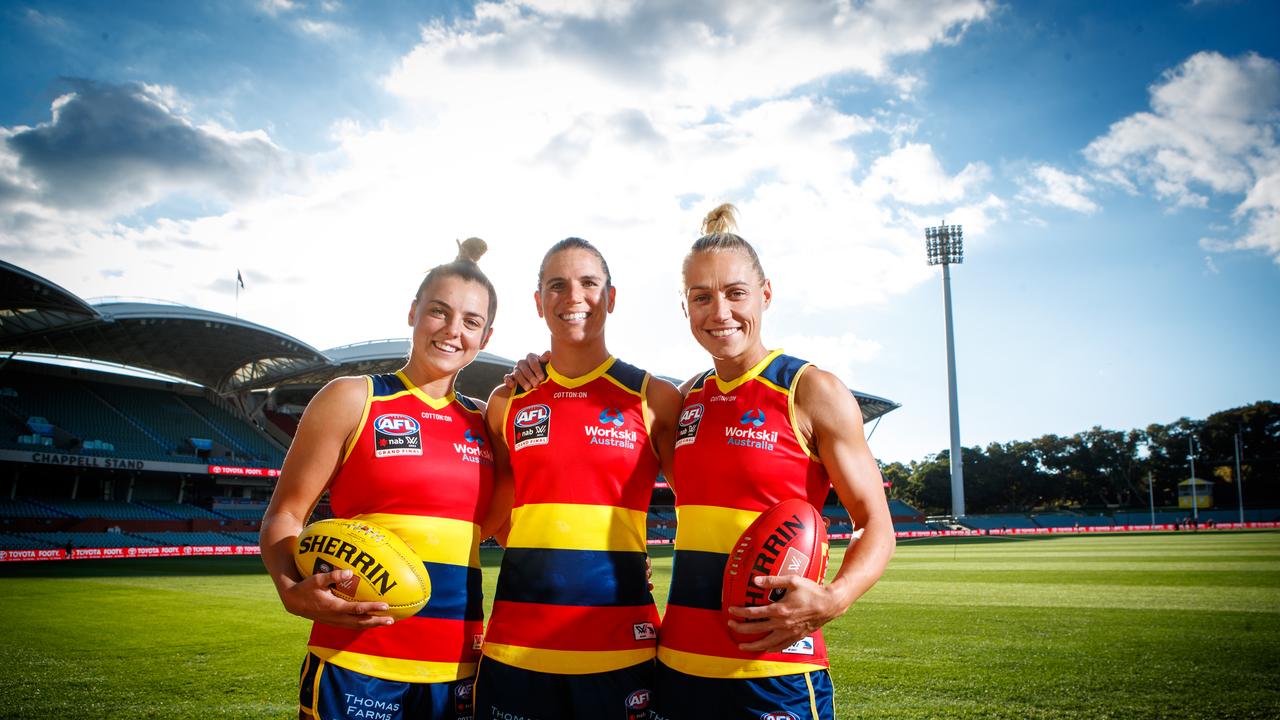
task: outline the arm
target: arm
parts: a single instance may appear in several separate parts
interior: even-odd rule
[[[510,398],[511,390],[506,384],[499,386],[492,392],[486,408],[485,418],[494,455],[495,471],[495,481],[490,508],[481,527],[481,535],[482,539],[492,535],[505,546],[509,527],[510,513],[514,498],[513,478],[503,425],[503,421]]]
[[[338,471],[346,446],[355,432],[367,397],[367,385],[363,378],[347,377],[332,381],[315,396],[304,413],[261,526],[260,539],[262,558],[287,612],[316,621],[348,628],[363,628],[391,624],[393,618],[371,615],[387,608],[386,603],[359,603],[344,601],[328,591],[330,585],[350,576],[349,569],[318,574],[302,579],[293,560],[298,535],[321,495]]]
[[[652,417],[649,429],[650,442],[659,460],[663,476],[672,484],[676,430],[683,399],[681,391],[667,381],[651,376],[647,385],[646,402]]]
[[[524,359],[518,361],[512,371],[503,377],[503,383],[508,390],[514,390],[518,387],[527,391],[536,388],[547,379],[545,368],[551,357],[550,351],[545,351],[540,357],[531,353]]]
[[[767,621],[748,625],[730,621],[734,628],[743,632],[772,631],[759,641],[740,645],[746,651],[779,651],[841,615],[879,579],[892,556],[896,542],[879,469],[865,441],[861,413],[855,399],[841,381],[832,374],[811,367],[802,374],[796,386],[796,412],[801,431],[826,468],[838,497],[857,527],[864,528],[862,538],[848,547],[839,571],[830,584],[823,586],[798,576],[760,578],[761,587],[788,589],[782,601],[757,608],[731,608],[731,613],[742,618],[768,617]]]

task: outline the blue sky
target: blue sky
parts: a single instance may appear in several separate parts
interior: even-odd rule
[[[1104,427],[1125,429],[1279,397],[1280,303],[1280,8],[1269,2],[1103,3],[1000,3],[972,0],[901,3],[629,2],[514,0],[477,5],[293,0],[228,0],[200,4],[0,3],[0,255],[84,296],[143,295],[241,315],[322,347],[407,334],[403,314],[421,271],[452,256],[453,239],[480,234],[494,247],[483,263],[500,290],[500,310],[491,352],[513,357],[547,343],[530,298],[535,265],[548,244],[570,234],[589,238],[609,257],[620,292],[609,341],[614,353],[663,375],[688,376],[707,365],[680,317],[678,265],[704,213],[722,200],[739,205],[741,234],[756,245],[778,295],[765,320],[765,340],[834,371],[852,387],[904,403],[876,429],[871,448],[884,460],[914,460],[948,446],[940,277],[923,262],[923,228],[944,219],[966,226],[966,262],[953,270],[963,442],[969,445]],[[248,284],[236,305],[233,283],[237,267]]]

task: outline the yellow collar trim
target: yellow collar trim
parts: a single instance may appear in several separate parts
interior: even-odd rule
[[[770,352],[755,365],[750,369],[740,376],[731,380],[723,380],[718,375],[713,374],[720,392],[725,393],[729,392],[748,381],[757,377],[774,359],[783,354],[784,350],[780,348]]]
[[[583,376],[572,378],[567,377],[560,373],[549,363],[546,368],[549,379],[568,389],[575,388],[586,384],[602,376],[616,361],[615,356],[609,356],[604,362]]]
[[[400,379],[409,392],[435,410],[440,410],[444,408],[454,401],[456,394],[452,389],[445,398],[434,398],[413,384],[412,382],[402,370],[398,370],[395,374]]]

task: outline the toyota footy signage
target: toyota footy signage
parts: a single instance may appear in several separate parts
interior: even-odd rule
[[[219,465],[208,465],[207,472],[212,475],[224,475],[250,477],[278,477],[280,473],[280,469],[268,468],[257,468]]]

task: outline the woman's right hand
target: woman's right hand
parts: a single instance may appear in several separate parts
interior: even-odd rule
[[[325,573],[314,574],[283,589],[279,593],[283,604],[287,611],[295,615],[321,623],[352,629],[362,629],[394,624],[393,617],[372,614],[387,610],[388,606],[386,602],[352,602],[341,599],[330,591],[330,586],[351,578],[352,570],[341,569]]]
[[[505,375],[503,379],[504,384],[513,390],[521,390],[528,391],[537,387],[547,379],[545,364],[549,362],[551,355],[549,350],[540,355],[528,354],[525,359],[518,361],[510,373]]]

